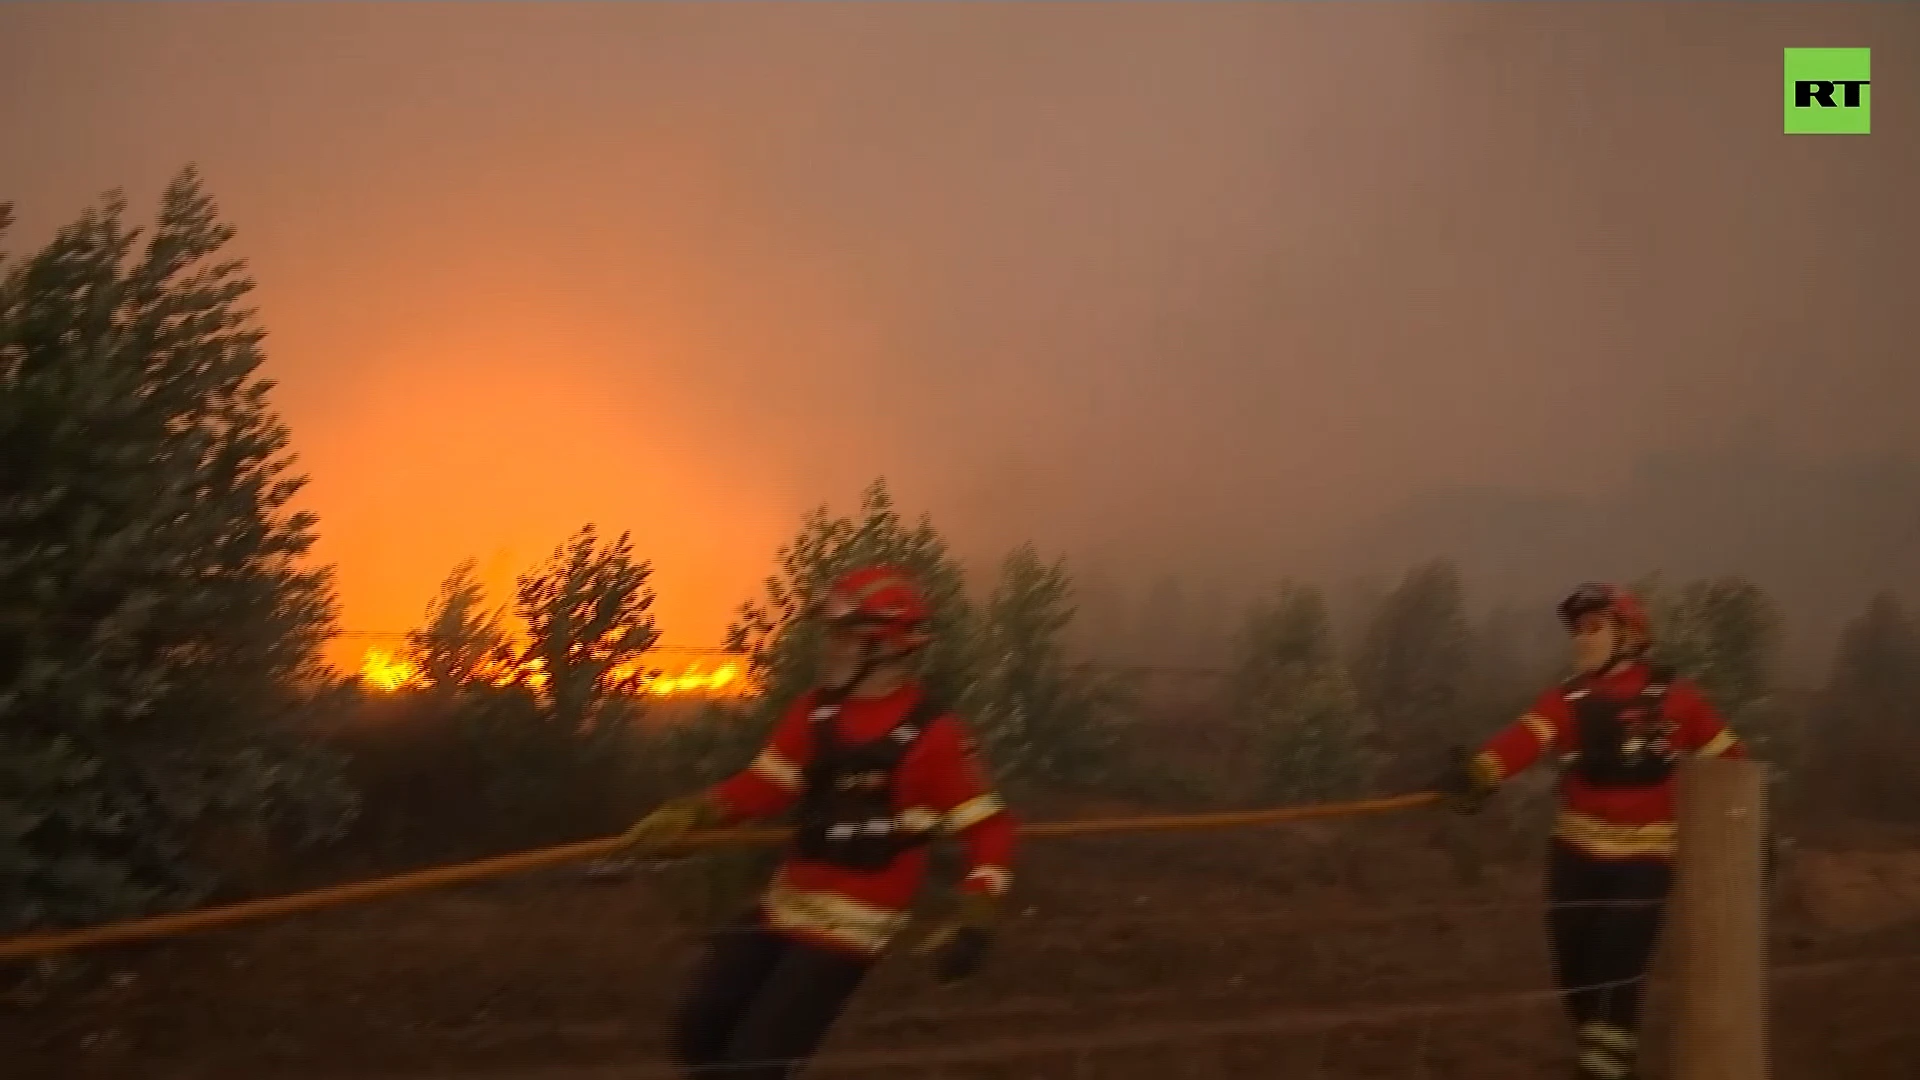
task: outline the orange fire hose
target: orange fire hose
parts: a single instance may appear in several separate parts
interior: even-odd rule
[[[414,891],[498,878],[577,861],[619,854],[620,838],[603,838],[270,898],[83,929],[37,933],[0,940],[0,962],[23,960],[78,949],[148,940],[379,899]],[[1396,811],[1427,805],[1438,800],[1438,793],[1424,792],[1372,800],[1192,815],[1126,817],[1032,824],[1019,828],[1021,837],[1056,838],[1104,834],[1242,827]],[[788,836],[785,829],[714,829],[689,836],[686,846],[701,847],[776,843]]]

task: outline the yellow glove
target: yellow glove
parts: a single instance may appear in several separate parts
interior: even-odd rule
[[[1442,796],[1443,804],[1458,813],[1471,815],[1478,812],[1498,789],[1498,779],[1489,775],[1483,762],[1456,746],[1450,750],[1451,760],[1449,767],[1435,783]]]
[[[916,948],[916,952],[935,955],[936,977],[943,983],[952,983],[971,977],[983,963],[999,919],[1001,904],[999,898],[983,892],[968,892],[961,895],[953,913],[935,926]]]
[[[722,817],[718,808],[704,796],[695,796],[667,802],[635,823],[620,838],[621,852],[656,857],[682,853],[684,840],[694,831],[717,825]]]

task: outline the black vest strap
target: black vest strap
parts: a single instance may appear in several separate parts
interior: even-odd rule
[[[1650,665],[1646,684],[1633,698],[1609,699],[1596,695],[1587,680],[1581,677],[1564,683],[1564,696],[1575,721],[1579,742],[1577,752],[1568,763],[1569,768],[1588,782],[1600,787],[1627,788],[1663,784],[1672,773],[1676,757],[1671,734],[1673,724],[1665,716],[1666,699],[1674,677],[1673,669],[1664,665]]]
[[[1664,700],[1668,693],[1676,673],[1669,665],[1649,664],[1649,674],[1647,683],[1641,692],[1642,696],[1655,701]]]
[[[894,788],[900,764],[925,731],[946,709],[942,703],[924,694],[885,735],[862,744],[847,744],[838,723],[841,698],[826,701],[817,695],[809,710],[813,746],[802,772],[806,785],[801,798],[794,841],[805,858],[858,870],[878,871],[890,864],[902,851],[928,841],[926,835],[902,830],[895,819]]]
[[[898,747],[898,758],[904,755],[932,723],[947,711],[945,705],[928,694],[923,694],[886,735],[868,745],[876,749],[887,746]],[[827,700],[823,694],[816,696],[809,710],[809,718],[815,738],[811,758],[818,759],[823,744],[835,751],[849,749],[848,744],[841,737],[837,721],[844,695],[837,695],[834,700]]]

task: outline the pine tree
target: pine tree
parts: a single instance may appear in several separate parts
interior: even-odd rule
[[[1235,646],[1235,663],[1232,684],[1235,697],[1248,698],[1263,696],[1274,681],[1285,681],[1336,664],[1336,654],[1327,605],[1317,590],[1290,582],[1283,584],[1272,599],[1256,603],[1249,611]]]
[[[629,709],[645,674],[638,664],[659,638],[652,615],[651,564],[635,560],[629,533],[603,545],[594,526],[586,525],[555,551],[544,567],[520,576],[517,583],[516,611],[527,627],[528,641],[522,662],[537,667],[544,677],[543,696],[556,723],[569,730],[585,730],[619,718],[610,712]]]
[[[444,690],[460,690],[510,669],[511,649],[500,612],[485,610],[485,590],[476,577],[477,562],[469,560],[457,565],[442,583],[436,596],[429,604],[424,625],[407,634],[407,659],[431,686]]]
[[[1798,741],[1774,699],[1772,680],[1780,639],[1779,618],[1773,602],[1753,583],[1734,575],[1691,581],[1669,596],[1656,576],[1649,576],[1640,595],[1648,605],[1654,625],[1653,659],[1694,682],[1757,756],[1775,766],[1778,780],[1785,781],[1796,764]]]
[[[1236,642],[1228,692],[1237,720],[1247,729],[1261,763],[1258,796],[1267,801],[1306,802],[1352,797],[1364,787],[1368,761],[1364,744],[1368,728],[1351,680],[1339,663],[1326,603],[1316,590],[1288,582],[1272,599],[1254,604]]]
[[[1895,597],[1882,593],[1845,631],[1824,693],[1808,755],[1821,805],[1829,809],[1895,819],[1920,818],[1920,799],[1913,794],[1913,779],[1920,767],[1920,631]]]
[[[1105,768],[1112,763],[1118,730],[1132,704],[1132,689],[1122,680],[1067,661],[1063,636],[1075,618],[1071,580],[1063,562],[1044,563],[1030,544],[1012,551],[1001,565],[999,580],[986,605],[980,633],[974,711],[968,717],[1004,777],[1028,776],[1085,783],[1105,779]]]
[[[1465,616],[1461,582],[1454,568],[1443,561],[1411,569],[1381,604],[1366,627],[1353,672],[1361,706],[1376,724],[1380,748],[1389,755],[1387,782],[1395,786],[1424,783],[1439,766],[1448,747],[1472,738],[1465,708],[1471,675],[1471,635]]]
[[[1762,590],[1745,579],[1731,576],[1688,582],[1670,602],[1655,593],[1655,656],[1695,681],[1716,707],[1731,717],[1761,703],[1771,693],[1771,677],[1779,640],[1779,621],[1775,607]]]
[[[243,302],[253,286],[240,262],[220,257],[232,236],[190,169],[168,186],[150,239],[122,226],[126,202],[114,193],[34,254],[0,267],[0,647],[0,925],[92,921],[190,902],[206,893],[212,878],[187,855],[212,820],[297,823],[303,840],[335,835],[351,814],[351,801],[329,763],[296,740],[302,722],[335,686],[318,653],[335,618],[329,570],[307,560],[316,519],[289,507],[305,480],[293,472],[288,430],[268,405],[273,382],[261,377],[263,331]]]
[[[1534,697],[1555,679],[1563,664],[1541,659],[1548,651],[1557,660],[1564,652],[1565,637],[1554,618],[1501,603],[1472,631],[1470,679],[1467,695],[1476,728],[1491,731],[1514,720]]]

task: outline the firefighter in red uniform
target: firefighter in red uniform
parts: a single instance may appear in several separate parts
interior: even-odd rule
[[[1015,824],[986,778],[962,723],[929,698],[908,665],[914,653],[929,642],[928,607],[903,570],[871,566],[840,577],[816,612],[826,627],[822,685],[789,706],[764,749],[746,770],[696,797],[668,803],[636,824],[626,836],[631,850],[672,854],[691,831],[795,811],[792,847],[754,912],[714,936],[675,1026],[675,1052],[691,1077],[768,1080],[795,1075],[813,1053],[875,961],[903,927],[928,865],[928,843],[938,831],[959,835],[970,861],[956,912],[920,945],[935,955],[942,982],[968,977],[982,963],[1009,879]]]
[[[1636,598],[1613,586],[1589,583],[1565,599],[1557,612],[1574,640],[1577,675],[1543,694],[1519,720],[1493,737],[1475,757],[1461,755],[1440,786],[1455,810],[1473,813],[1500,784],[1548,753],[1561,761],[1560,801],[1548,867],[1548,921],[1557,981],[1578,1035],[1581,1080],[1619,1080],[1636,1076],[1642,987],[1663,917],[1677,841],[1673,771],[1682,755],[1744,757],[1740,743],[1695,685],[1646,660],[1651,634],[1646,611]]]

